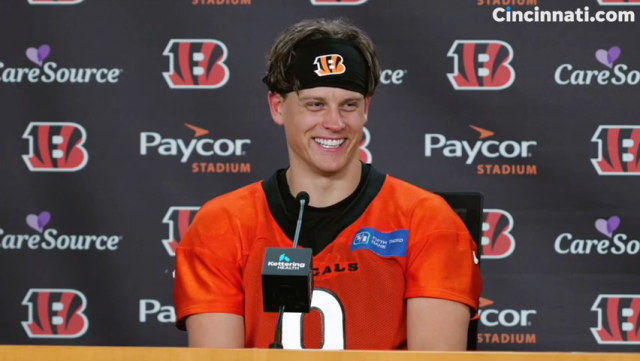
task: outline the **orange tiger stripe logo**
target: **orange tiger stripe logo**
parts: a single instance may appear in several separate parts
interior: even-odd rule
[[[337,54],[327,54],[329,55],[317,56],[313,64],[317,66],[315,73],[319,76],[333,75],[342,74],[346,71],[346,67],[342,56]]]

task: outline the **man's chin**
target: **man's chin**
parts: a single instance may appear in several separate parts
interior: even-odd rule
[[[327,175],[335,174],[340,172],[346,169],[348,165],[347,159],[336,159],[332,160],[315,161],[314,164],[315,168],[322,174]]]

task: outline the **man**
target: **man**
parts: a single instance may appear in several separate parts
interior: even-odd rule
[[[283,323],[283,348],[454,350],[466,350],[468,320],[476,315],[482,284],[475,254],[475,245],[461,220],[442,198],[378,171],[370,165],[361,163],[358,154],[371,99],[378,83],[380,69],[373,43],[361,30],[343,21],[302,21],[288,29],[278,38],[269,55],[269,69],[264,81],[269,88],[268,101],[273,120],[284,127],[288,147],[289,167],[278,171],[270,178],[213,199],[201,208],[176,251],[175,302],[178,328],[188,331],[189,345],[195,347],[238,348],[266,348],[273,340],[277,314],[262,312],[261,271],[265,247],[292,247],[299,207],[294,196],[304,190],[310,195],[309,205],[305,210],[299,240],[300,246],[312,249],[314,272],[313,312],[286,316]]]

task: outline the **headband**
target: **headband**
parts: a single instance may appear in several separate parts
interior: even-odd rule
[[[335,87],[357,92],[366,96],[368,89],[368,64],[362,53],[351,43],[342,39],[328,38],[323,38],[305,41],[297,45],[294,49],[294,56],[287,72],[293,75],[299,82],[299,90],[317,87]],[[278,90],[283,93],[292,91],[292,89]]]

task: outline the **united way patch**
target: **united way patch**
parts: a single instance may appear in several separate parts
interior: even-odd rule
[[[381,256],[398,256],[405,257],[407,252],[408,234],[408,230],[403,229],[385,233],[372,228],[362,228],[355,235],[351,245],[351,252],[362,249],[369,250]]]

